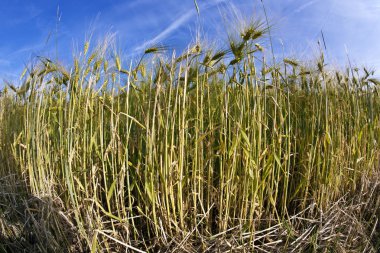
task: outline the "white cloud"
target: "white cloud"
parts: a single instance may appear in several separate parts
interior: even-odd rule
[[[370,19],[373,20],[380,20],[380,16],[378,10],[380,6],[378,0],[360,0],[362,1],[354,0],[344,0],[346,1],[338,0],[333,0],[332,3],[333,12],[343,17],[346,17],[351,19],[366,20]]]
[[[176,30],[182,25],[188,21],[193,17],[195,17],[197,13],[196,12],[195,7],[192,9],[187,11],[181,15],[179,19],[177,19],[174,21],[162,31],[157,35],[153,38],[147,41],[141,45],[136,47],[133,51],[135,52],[140,51],[151,45],[163,40],[169,36],[170,34]],[[228,0],[212,0],[214,1],[209,1],[209,2],[200,6],[200,11],[208,9],[214,6],[227,1]]]
[[[196,12],[193,10],[187,12],[178,19],[173,22],[166,28],[156,36],[152,39],[135,48],[134,51],[139,51],[144,49],[148,46],[156,43],[161,40],[165,39],[168,35],[174,31],[184,23],[188,21],[190,18],[194,16]]]
[[[0,60],[0,66],[9,66],[10,65],[10,61],[9,60],[1,59]]]
[[[316,3],[317,1],[315,0],[314,1],[310,1],[302,5],[296,9],[295,9],[293,13],[298,13],[305,9],[306,8]]]

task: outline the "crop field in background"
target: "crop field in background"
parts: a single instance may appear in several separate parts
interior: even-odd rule
[[[163,46],[154,46],[146,49],[140,61],[132,64],[123,60],[109,41],[93,47],[89,40],[70,66],[40,56],[22,75],[23,85],[16,87],[9,83],[1,92],[0,99],[0,252],[344,252],[376,252],[380,247],[380,185],[380,82],[369,69],[358,69],[352,66],[342,70],[334,69],[325,62],[323,49],[315,60],[306,62],[291,58],[274,59],[270,49],[260,44],[261,39],[270,35],[265,22],[253,21],[243,25],[218,50],[197,39],[183,54],[169,54]]]

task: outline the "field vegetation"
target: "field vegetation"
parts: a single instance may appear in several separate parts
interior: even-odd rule
[[[380,247],[380,228],[378,219],[380,214],[380,99],[379,95],[380,81],[375,78],[372,70],[350,66],[342,70],[333,68],[325,61],[323,48],[314,60],[304,61],[293,58],[274,58],[270,48],[260,43],[269,36],[266,22],[253,21],[241,26],[224,45],[216,48],[197,40],[181,54],[169,54],[167,48],[158,45],[147,48],[139,61],[132,63],[122,58],[108,41],[93,47],[88,40],[70,67],[41,56],[22,74],[22,84],[19,88],[7,83],[0,96],[0,251],[7,252],[172,252],[376,252]]]

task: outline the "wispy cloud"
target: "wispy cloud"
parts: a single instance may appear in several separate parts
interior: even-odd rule
[[[293,14],[301,12],[301,11],[310,6],[316,3],[318,1],[314,0],[312,1],[310,1],[300,6],[293,11]]]
[[[16,1],[0,1],[0,9],[5,10],[0,19],[0,37],[5,38],[0,47],[0,79],[7,73],[12,72],[19,66],[23,67],[30,57],[36,54],[47,54],[56,55],[61,60],[67,58],[69,63],[73,44],[78,40],[80,44],[87,30],[93,36],[93,40],[102,40],[107,33],[117,32],[116,47],[129,56],[135,56],[151,45],[163,42],[173,44],[176,49],[184,48],[190,40],[194,39],[195,29],[199,28],[205,40],[220,42],[229,25],[235,29],[234,23],[224,19],[223,13],[233,13],[241,12],[243,22],[245,17],[254,18],[262,14],[261,0],[198,0],[200,15],[199,19],[192,0],[182,1],[179,5],[177,0],[137,0],[133,1],[115,0],[110,4],[105,4],[106,1],[97,1],[83,0],[74,5],[68,1],[59,1],[63,14],[62,20],[59,24],[59,32],[55,34],[56,22],[56,0],[48,4],[43,1],[38,1],[20,6]],[[328,1],[314,0],[287,0],[275,1],[263,0],[270,20],[274,27],[271,31],[277,51],[282,52],[282,46],[275,41],[282,39],[284,46],[285,53],[293,51],[310,53],[311,45],[315,44],[323,30],[331,58],[336,58],[344,64],[345,54],[343,45],[348,44],[352,57],[376,66],[380,69],[379,61],[373,61],[374,56],[380,54],[380,47],[375,42],[380,32],[380,0],[332,0]],[[52,35],[49,40],[46,39],[50,30]]]
[[[37,51],[37,50],[41,50],[45,44],[46,43],[37,43],[35,44],[29,45],[16,50],[12,52],[8,55],[13,57],[17,56],[21,54],[27,53],[31,53]]]
[[[21,8],[17,11],[18,13],[18,15],[11,18],[9,18],[5,21],[10,25],[17,25],[28,22],[29,21],[37,17],[43,12],[42,9],[36,7],[35,5],[31,4],[32,5],[25,6]]]
[[[0,66],[3,66],[1,67],[5,66],[9,66],[10,65],[10,61],[5,59],[0,59]]]
[[[332,3],[335,13],[343,17],[346,17],[351,19],[366,20],[380,20],[380,17],[378,12],[379,4],[379,0],[363,0],[359,1],[355,0],[347,0],[343,1],[339,0],[333,0]]]
[[[193,17],[196,16],[197,13],[194,8],[182,14],[180,18],[174,21],[162,31],[157,35],[153,38],[147,41],[141,45],[136,47],[133,51],[136,52],[140,51],[144,49],[149,46],[161,41],[168,37],[171,33],[178,29],[181,26],[188,21]],[[205,10],[224,2],[228,1],[226,0],[213,0],[201,6],[200,5],[200,10]]]
[[[166,28],[156,36],[152,39],[135,48],[134,51],[140,51],[144,49],[148,46],[156,43],[159,41],[164,39],[183,24],[189,20],[190,18],[194,16],[196,12],[193,10],[191,10],[180,16],[182,17],[178,19],[173,22]]]

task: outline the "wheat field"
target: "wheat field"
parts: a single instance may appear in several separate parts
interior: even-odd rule
[[[262,39],[269,36],[267,23],[256,21],[238,29],[220,49],[216,49],[199,40],[194,42],[182,53],[169,53],[165,46],[153,46],[146,49],[138,62],[125,60],[107,41],[95,46],[88,40],[69,66],[42,56],[22,74],[22,86],[7,84],[0,96],[0,252],[375,252],[379,249],[380,181],[380,100],[379,95],[380,81],[374,77],[375,71],[353,67],[335,69],[325,61],[323,49],[313,61],[290,58],[273,59],[271,49],[261,44]]]

